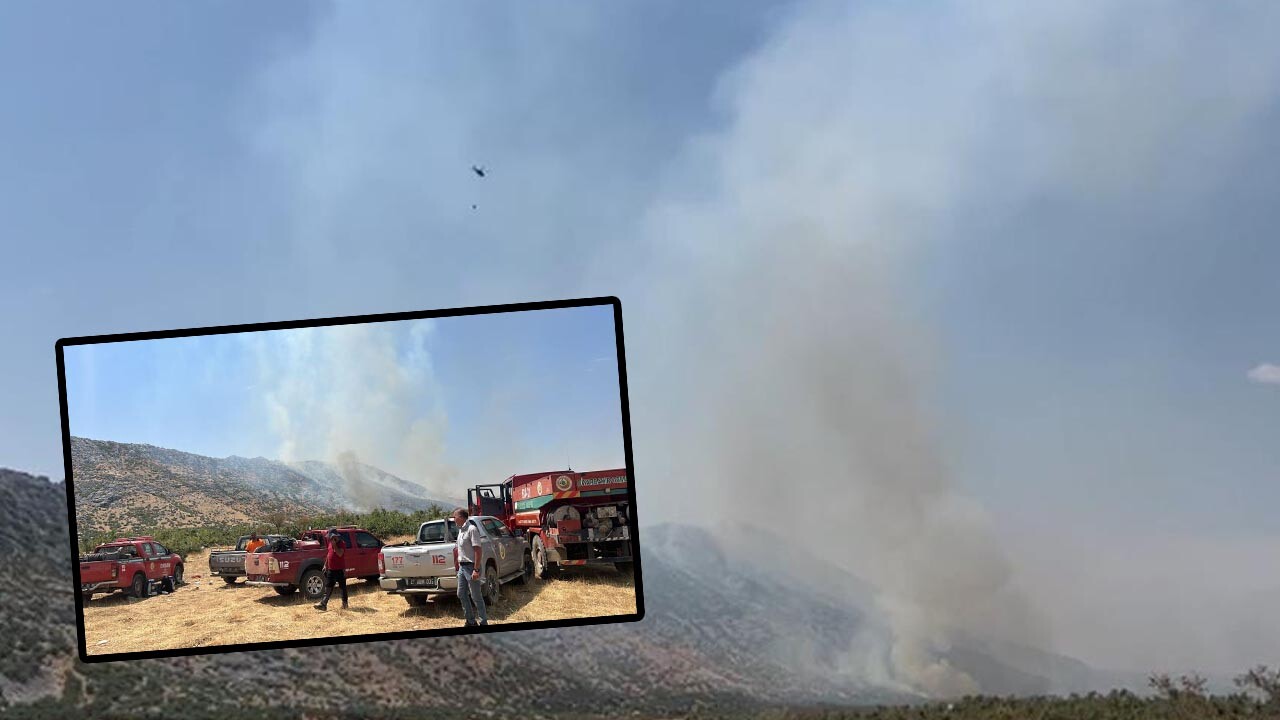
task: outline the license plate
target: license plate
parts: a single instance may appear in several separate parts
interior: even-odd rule
[[[412,578],[407,580],[407,585],[414,587],[435,587],[437,583],[436,579],[432,578]]]

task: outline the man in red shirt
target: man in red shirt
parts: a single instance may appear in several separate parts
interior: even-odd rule
[[[325,566],[326,585],[324,595],[321,601],[315,606],[316,610],[325,611],[335,582],[340,587],[342,595],[342,609],[348,609],[348,597],[345,582],[345,542],[341,535],[335,530],[329,530]]]

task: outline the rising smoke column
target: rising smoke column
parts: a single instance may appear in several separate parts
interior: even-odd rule
[[[796,552],[821,554],[875,583],[892,631],[891,647],[869,652],[862,670],[941,697],[977,691],[974,680],[941,659],[956,628],[1044,647],[1045,627],[1013,585],[1012,568],[987,528],[982,511],[952,489],[930,416],[926,338],[920,335],[894,274],[955,199],[956,168],[963,164],[975,113],[966,114],[982,80],[972,57],[956,58],[930,96],[898,85],[922,73],[930,51],[927,38],[900,41],[904,18],[857,17],[843,6],[821,5],[799,17],[725,82],[720,98],[730,121],[724,132],[693,143],[671,199],[654,209],[649,234],[658,252],[648,260],[647,290],[631,314],[645,327],[635,392],[655,391],[668,402],[642,426],[653,444],[671,449],[666,464],[648,471],[702,480],[689,505],[725,517],[795,527]],[[935,21],[918,17],[926,34]],[[887,671],[867,666],[886,658]]]
[[[448,496],[456,471],[444,460],[444,438],[448,420],[436,387],[427,342],[433,328],[432,321],[410,321],[402,323],[357,324],[281,331],[245,336],[257,353],[259,387],[265,389],[264,400],[271,428],[280,440],[279,459],[286,461],[321,459],[337,464],[348,494],[357,504],[368,507],[376,503],[375,484],[366,477],[359,464],[368,463],[425,487],[432,494]]]
[[[929,277],[917,261],[938,243],[979,241],[956,234],[955,227],[988,212],[992,227],[1024,216],[1047,197],[1147,224],[1151,189],[1194,198],[1230,163],[1232,135],[1267,116],[1280,65],[1266,30],[1276,13],[1243,3],[1209,19],[1194,2],[1128,6],[1090,2],[1065,4],[861,4],[804,2],[760,50],[727,76],[717,96],[724,129],[693,141],[671,175],[667,198],[653,208],[645,241],[608,259],[612,264],[646,268],[642,283],[627,292],[637,444],[662,450],[636,454],[645,474],[679,479],[667,486],[690,521],[708,514],[806,529],[793,533],[799,548],[831,558],[877,585],[893,632],[888,669],[897,680],[938,696],[974,690],[973,680],[939,659],[959,633],[1051,649],[1046,624],[1018,588],[1019,579],[979,506],[958,492],[949,478],[932,405],[931,363],[939,361],[908,276]]]
[[[610,63],[584,65],[581,39],[530,30],[512,54],[486,54],[472,73],[451,71],[470,46],[494,39],[491,25],[468,36],[442,23],[336,9],[305,53],[278,66],[265,145],[300,190],[297,262],[345,280],[357,254],[342,254],[345,237],[360,238],[360,257],[394,257],[377,282],[343,283],[355,303],[375,297],[443,306],[619,293],[624,301],[640,504],[647,523],[668,518],[702,523],[715,514],[790,526],[801,512],[823,544],[798,531],[795,540],[879,584],[896,639],[889,648],[868,648],[899,681],[944,695],[969,681],[933,658],[952,638],[951,626],[1047,647],[1041,623],[1014,588],[1009,564],[992,540],[981,511],[954,491],[934,439],[927,330],[902,302],[919,294],[902,280],[918,247],[939,242],[983,243],[946,234],[956,215],[992,214],[995,225],[1023,215],[1046,196],[1107,210],[1143,229],[1151,179],[1194,185],[1221,166],[1223,142],[1275,95],[1275,11],[1260,3],[930,4],[801,2],[765,45],[727,78],[718,98],[724,130],[694,141],[672,170],[666,199],[654,206],[648,227],[636,232],[623,217],[592,226],[584,209],[631,207],[609,191],[623,180],[628,200],[649,184],[619,139],[617,157],[575,155],[582,137],[610,127],[667,121],[667,110],[599,118],[544,77],[584,77]],[[466,208],[448,176],[475,159],[457,149],[476,147],[468,129],[510,117],[514,109],[570,135],[504,133],[499,154],[486,136],[485,155],[530,172],[504,200],[512,209],[460,243],[423,243],[423,236],[454,237],[448,207]],[[519,257],[518,271],[483,274],[482,282],[459,283],[450,268],[488,262],[496,256]],[[587,268],[585,244],[565,241],[591,236],[626,239]]]

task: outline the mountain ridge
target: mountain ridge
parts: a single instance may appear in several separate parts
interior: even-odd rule
[[[341,467],[325,461],[304,461],[292,464],[262,457],[250,458],[234,455],[218,458],[142,443],[123,443],[75,436],[71,438],[72,473],[75,486],[77,523],[81,532],[127,532],[160,526],[195,527],[233,523],[258,522],[270,514],[309,515],[345,510],[365,510],[379,507],[414,510],[455,504],[453,500],[428,497],[426,489],[366,464],[351,461]]]
[[[776,701],[850,703],[902,698],[859,683],[810,677],[761,653],[761,643],[785,635],[757,627],[750,636],[744,634],[773,600],[754,603],[732,623],[717,617],[735,588],[704,583],[657,553],[646,556],[649,616],[639,623],[528,631],[490,636],[378,642],[354,645],[84,665],[74,659],[74,610],[63,489],[19,472],[4,484],[22,488],[20,502],[0,506],[0,527],[12,522],[10,515],[27,515],[40,520],[19,526],[15,534],[0,536],[0,550],[15,551],[23,542],[45,546],[51,559],[28,571],[39,575],[38,585],[68,589],[29,606],[31,613],[8,629],[12,637],[50,638],[40,654],[33,645],[17,643],[10,672],[0,672],[0,695],[6,704],[71,693],[73,706],[88,704],[105,715],[132,713],[141,701],[167,712],[198,706],[215,715],[234,711],[244,698],[270,708],[392,708],[412,698],[414,708],[454,712],[460,703],[501,713],[537,709],[544,712],[633,711],[682,712],[699,703],[758,706]],[[362,669],[336,681],[324,669],[339,659]],[[476,668],[494,677],[497,685],[474,683]],[[763,588],[776,600],[784,590]],[[505,688],[497,696],[488,687]]]
[[[21,614],[6,614],[2,631],[16,642],[0,673],[0,699],[5,705],[35,700],[112,715],[134,713],[143,701],[165,714],[197,707],[213,716],[238,710],[243,700],[266,712],[304,708],[387,709],[409,705],[424,713],[451,713],[461,704],[500,714],[535,709],[542,713],[605,712],[686,712],[699,704],[752,707],[831,705],[840,706],[920,701],[922,696],[872,677],[851,660],[883,651],[883,626],[869,609],[831,595],[798,593],[768,565],[756,566],[735,558],[707,528],[663,523],[641,528],[646,617],[639,623],[525,631],[477,637],[441,638],[88,665],[75,661],[73,604],[64,489],[47,479],[1,470],[0,549],[12,552],[32,544],[41,548],[40,562],[6,584],[6,597],[23,587]],[[1022,673],[975,647],[955,660],[986,687],[1002,677],[1011,690],[1030,694],[1044,689],[1048,680]],[[340,659],[361,669],[335,681],[323,670]],[[495,683],[474,683],[476,668],[491,676]]]

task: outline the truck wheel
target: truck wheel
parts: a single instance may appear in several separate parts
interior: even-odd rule
[[[138,598],[146,597],[147,581],[143,573],[138,572],[133,576],[129,590],[129,594],[133,597]]]
[[[531,584],[534,574],[534,565],[531,552],[525,552],[523,560],[522,572],[517,580],[521,586],[526,586]]]
[[[318,568],[311,568],[303,573],[300,583],[304,594],[309,601],[319,601],[324,595],[326,578],[323,571]]]
[[[556,564],[551,562],[547,558],[547,552],[541,536],[535,535],[533,543],[532,558],[534,566],[534,573],[537,578],[541,580],[546,580],[554,577],[558,568]]]
[[[228,585],[235,585],[237,578],[233,576],[223,576],[224,582]]]
[[[285,596],[291,595],[297,591],[299,587],[292,585],[282,587],[273,587],[273,589],[278,595]]]
[[[482,593],[486,604],[490,606],[496,605],[500,598],[501,584],[496,565],[491,563],[486,566],[484,582],[482,589]]]
[[[183,584],[184,566],[180,564],[174,569],[173,582],[175,587]]]

